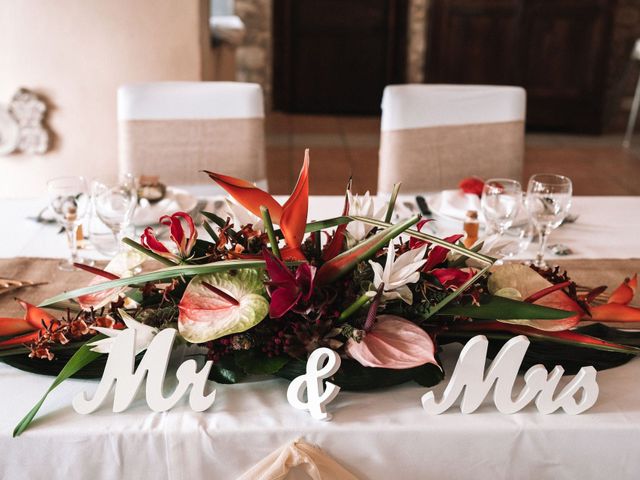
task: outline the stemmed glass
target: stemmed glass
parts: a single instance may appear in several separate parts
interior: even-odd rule
[[[74,263],[83,263],[78,255],[77,232],[80,225],[87,212],[90,201],[86,180],[80,176],[63,177],[55,178],[47,182],[47,188],[49,200],[49,205],[58,222],[63,226],[65,230],[70,251],[70,257],[58,265],[59,269],[67,271],[74,271]]]
[[[538,231],[540,239],[539,249],[535,259],[533,265],[540,268],[547,268],[544,259],[544,253],[546,248],[548,237],[552,230],[558,227],[567,215],[571,206],[572,194],[572,183],[570,179],[562,175],[548,174],[535,174],[529,180],[525,205],[532,221]]]
[[[118,254],[122,249],[122,239],[126,228],[130,225],[137,202],[137,191],[134,177],[130,174],[125,174],[116,179],[104,180],[106,179],[97,179],[93,181],[92,188],[94,207],[95,212],[99,218],[112,232],[116,241],[117,249]]]
[[[522,199],[522,189],[521,184],[517,181],[509,179],[490,179],[484,184],[481,200],[481,209],[486,222],[491,231],[495,231],[499,237],[503,236],[505,231],[511,226],[517,217]]]

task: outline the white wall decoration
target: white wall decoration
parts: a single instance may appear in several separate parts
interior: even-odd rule
[[[494,403],[501,413],[510,414],[519,411],[535,399],[536,408],[542,413],[549,414],[561,408],[568,414],[578,414],[584,412],[595,404],[599,391],[596,379],[596,369],[591,366],[581,368],[577,375],[555,396],[555,392],[565,369],[557,365],[550,373],[541,365],[532,366],[524,375],[525,385],[514,400],[513,395],[513,387],[525,354],[530,342],[528,338],[522,335],[511,339],[504,345],[489,367],[485,376],[484,372],[487,355],[488,340],[485,336],[479,335],[471,339],[465,346],[460,355],[453,374],[440,400],[436,400],[433,390],[422,396],[422,406],[429,414],[440,414],[450,408],[459,396],[463,394],[460,406],[461,413],[472,413],[480,406],[492,387],[494,388]]]
[[[34,93],[25,89],[20,89],[13,97],[9,105],[5,107],[0,104],[0,155],[7,155],[14,152],[20,152],[28,154],[43,154],[48,151],[50,144],[50,136],[43,123],[47,110],[45,102]]]
[[[326,405],[336,397],[341,387],[329,382],[324,383],[323,379],[332,376],[339,370],[341,362],[340,356],[334,351],[328,348],[318,348],[312,352],[308,359],[305,374],[294,379],[290,384],[287,391],[287,400],[295,409],[308,410],[312,417],[319,420],[330,420],[332,415],[326,412]]]
[[[116,338],[112,346],[103,375],[93,398],[88,399],[85,392],[80,392],[73,400],[73,407],[78,413],[87,414],[96,410],[104,401],[112,388],[115,388],[113,412],[122,412],[130,406],[146,375],[146,401],[151,409],[158,412],[168,410],[175,405],[191,386],[189,401],[191,409],[198,412],[206,410],[212,406],[215,400],[215,389],[207,395],[204,393],[212,364],[209,360],[198,373],[196,360],[191,359],[182,363],[176,373],[178,384],[173,393],[167,397],[162,394],[168,364],[177,330],[168,328],[157,334],[151,342],[136,370],[135,367],[135,329],[124,329]]]

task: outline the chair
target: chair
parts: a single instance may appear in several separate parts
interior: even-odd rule
[[[263,94],[260,86],[256,84],[233,82],[162,82],[124,85],[118,89],[119,149],[119,169],[121,173],[130,172],[136,175],[158,175],[162,181],[176,185],[211,183],[209,177],[199,171],[206,169],[220,172],[266,185]]]
[[[382,102],[381,136],[378,184],[378,193],[389,193],[396,182],[402,182],[402,192],[423,192],[454,188],[463,177],[478,176],[482,178],[499,177],[521,179],[524,153],[524,127],[526,94],[523,88],[503,86],[425,85],[388,85],[384,91]]]

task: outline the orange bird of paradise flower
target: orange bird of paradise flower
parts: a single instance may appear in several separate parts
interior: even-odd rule
[[[303,165],[293,192],[285,203],[281,205],[268,193],[260,189],[248,181],[204,170],[212,179],[232,196],[238,203],[258,217],[262,215],[259,207],[263,206],[267,208],[273,222],[279,225],[284,236],[287,247],[281,250],[281,254],[284,260],[306,260],[300,248],[304,237],[307,220],[309,189],[309,148],[305,152]]]

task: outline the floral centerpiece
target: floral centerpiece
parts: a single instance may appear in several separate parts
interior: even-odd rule
[[[391,223],[399,185],[395,188],[385,209],[375,213],[371,197],[354,195],[348,185],[342,215],[308,223],[309,159],[307,150],[297,184],[284,205],[249,182],[214,172],[205,172],[235,200],[227,202],[228,216],[203,211],[203,227],[209,238],[199,238],[193,218],[182,211],[159,219],[168,229],[172,245],[161,241],[152,227],[146,228],[139,241],[124,239],[131,248],[163,264],[161,269],[133,275],[136,264],[118,259],[102,269],[77,265],[95,276],[88,286],[48,299],[37,307],[22,301],[26,316],[21,319],[0,318],[0,356],[4,361],[24,369],[59,375],[49,391],[71,375],[99,377],[114,338],[124,329],[136,329],[136,351],[141,354],[161,329],[177,328],[183,342],[199,346],[198,354],[213,362],[212,379],[223,384],[237,382],[254,373],[292,378],[303,373],[306,357],[317,347],[328,347],[343,356],[342,368],[331,381],[344,388],[364,390],[413,380],[425,386],[435,385],[445,377],[439,355],[442,345],[482,334],[490,338],[493,355],[512,335],[526,335],[532,342],[525,364],[563,365],[570,373],[586,363],[603,369],[624,363],[640,352],[634,335],[605,326],[601,322],[640,322],[640,310],[629,305],[637,285],[637,276],[626,280],[605,299],[605,287],[590,289],[580,287],[559,269],[541,270],[518,264],[494,265],[494,259],[459,244],[461,234],[442,239],[421,232],[426,221],[417,216]],[[35,415],[44,397],[16,428],[15,435],[23,431]]]

